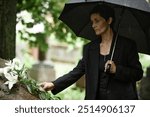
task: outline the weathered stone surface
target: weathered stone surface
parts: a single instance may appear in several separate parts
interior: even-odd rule
[[[3,84],[6,82],[6,79],[2,77],[0,77],[0,100],[36,100],[40,99],[36,97],[31,94],[27,91],[26,87],[20,84],[18,84],[14,85],[14,86],[10,92],[8,88],[6,85]],[[0,68],[1,68],[5,67],[5,63],[8,61],[4,59],[1,59],[0,57]]]
[[[76,63],[76,62],[79,58],[81,53],[79,49],[80,48],[74,48],[73,50],[69,50],[68,52],[68,47],[66,46],[61,45],[55,46],[57,45],[51,45],[50,48],[49,52],[50,54],[51,59],[55,61],[59,61],[69,63]]]
[[[26,86],[24,86],[21,84],[15,84],[13,88],[12,88],[10,92],[5,84],[4,86],[4,81],[5,83],[4,79],[0,78],[0,100],[39,100],[39,98],[29,93],[25,87]]]

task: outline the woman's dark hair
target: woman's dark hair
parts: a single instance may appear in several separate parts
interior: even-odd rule
[[[95,6],[90,13],[90,16],[95,13],[97,13],[101,16],[107,21],[109,18],[110,17],[112,17],[113,20],[111,25],[109,26],[113,27],[113,26],[115,19],[114,9],[111,7],[105,4],[99,4]]]

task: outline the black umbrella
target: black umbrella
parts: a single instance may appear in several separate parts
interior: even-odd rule
[[[70,2],[66,3],[64,8],[59,18],[61,20],[72,29],[75,34],[80,37],[82,37],[86,39],[92,40],[96,39],[96,35],[91,26],[91,23],[89,18],[89,14],[92,9],[98,4],[105,4],[110,5],[113,9],[114,7],[115,12],[116,22],[115,20],[114,30],[119,33],[119,35],[135,40],[137,44],[138,50],[141,53],[150,54],[150,4],[144,0],[70,0]],[[120,24],[119,32],[118,30],[118,24]],[[120,15],[121,17],[121,23],[120,20]],[[123,15],[122,14],[122,10],[123,12],[124,10]]]

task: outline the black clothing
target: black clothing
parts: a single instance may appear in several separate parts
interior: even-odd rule
[[[104,73],[104,69],[105,63],[108,61],[106,60],[110,60],[110,54],[106,55],[99,54],[99,72],[98,87],[96,97],[97,100],[104,100],[105,99],[106,101],[107,97],[107,90],[108,86],[107,88],[108,84],[108,81],[110,76],[106,73]]]
[[[107,99],[112,100],[121,100],[121,99],[125,100],[138,99],[137,97],[136,86],[136,81],[140,80],[142,77],[143,73],[141,65],[139,61],[139,58],[136,45],[135,42],[129,39],[119,36],[118,37],[116,48],[114,54],[113,60],[116,65],[116,73],[114,74],[110,74],[111,76],[108,81],[107,92]],[[55,86],[55,87],[52,91],[53,95],[61,91],[71,85],[78,80],[81,76],[85,74],[86,80],[86,90],[85,99],[90,100],[95,100],[97,96],[98,87],[99,71],[99,54],[100,50],[99,45],[100,40],[96,40],[91,42],[84,46],[83,51],[83,57],[79,62],[78,64],[72,71],[65,75],[59,78],[53,82]],[[112,48],[111,46],[111,50],[112,52]]]

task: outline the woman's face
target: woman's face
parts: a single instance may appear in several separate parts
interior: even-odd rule
[[[109,26],[109,23],[101,16],[97,13],[95,13],[91,15],[92,28],[93,28],[97,36],[98,36],[106,32]]]

